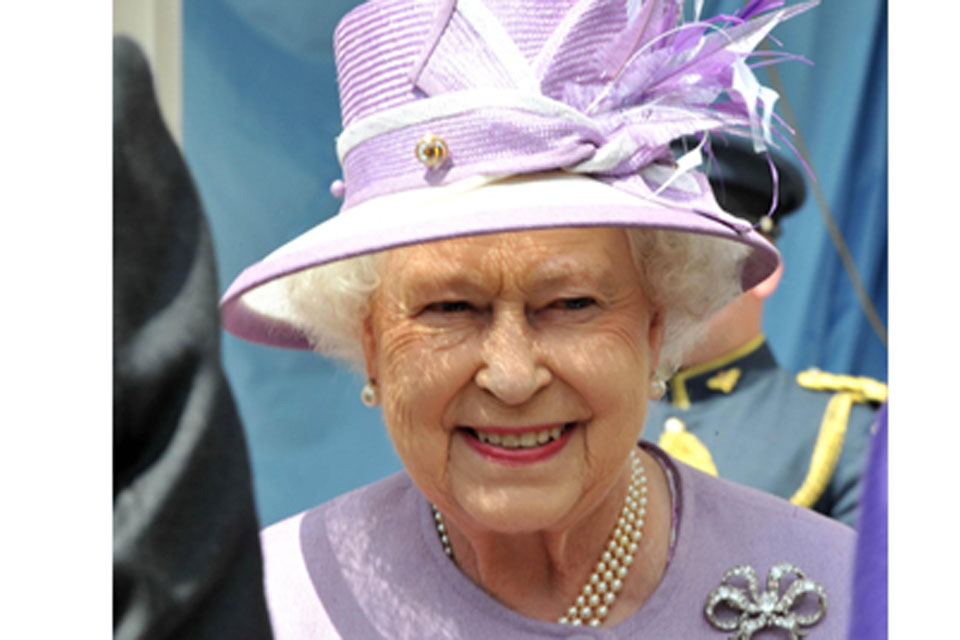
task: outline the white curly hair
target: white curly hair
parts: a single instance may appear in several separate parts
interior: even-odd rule
[[[633,259],[644,279],[643,286],[651,303],[665,312],[665,331],[657,375],[663,379],[669,378],[682,363],[684,355],[701,340],[705,332],[707,319],[741,293],[741,270],[750,249],[741,243],[705,235],[653,229],[625,228]],[[285,278],[285,284],[295,322],[318,353],[344,361],[362,374],[365,368],[361,340],[364,321],[370,312],[372,298],[381,281],[381,271],[386,261],[386,251],[357,257],[305,270]]]

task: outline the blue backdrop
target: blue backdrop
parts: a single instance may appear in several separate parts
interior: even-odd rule
[[[330,39],[337,20],[357,2],[345,0],[206,0],[183,3],[184,150],[211,222],[222,291],[243,268],[337,211],[340,203],[329,194],[329,183],[340,176],[333,143],[341,128]],[[873,0],[830,0],[774,32],[787,50],[814,60],[814,69],[796,62],[780,66],[780,74],[823,190],[871,298],[885,325],[887,301],[887,3]],[[358,401],[362,379],[314,355],[253,345],[224,334],[223,359],[248,434],[259,513],[264,525],[401,469],[383,428],[379,412],[368,410]],[[782,284],[768,304],[764,328],[783,366],[794,371],[811,366],[886,379],[886,349],[865,318],[811,191],[804,208],[786,220],[780,246],[787,264]],[[706,1],[704,15],[737,9],[737,1]]]

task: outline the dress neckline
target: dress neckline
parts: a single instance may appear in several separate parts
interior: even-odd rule
[[[502,619],[505,623],[518,626],[528,632],[542,634],[546,637],[570,637],[571,627],[552,622],[543,621],[527,617],[505,606],[469,578],[444,552],[437,535],[430,502],[415,488],[418,495],[418,509],[420,524],[420,541],[432,561],[429,570],[470,606],[478,610],[480,615]],[[678,552],[682,545],[681,527],[684,513],[682,480],[677,469],[666,453],[652,443],[641,441],[637,445],[653,457],[665,474],[671,502],[671,529],[666,562],[661,580],[645,603],[627,618],[612,627],[590,628],[591,638],[613,638],[642,629],[647,619],[657,615],[648,605],[655,600],[669,601],[674,586],[665,587],[665,583],[673,584],[671,568],[680,572]]]

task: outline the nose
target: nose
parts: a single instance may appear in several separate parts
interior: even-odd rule
[[[541,389],[548,385],[551,380],[551,373],[542,361],[531,334],[531,329],[523,311],[496,313],[481,347],[482,364],[475,376],[475,383],[507,405],[519,405],[529,400]]]

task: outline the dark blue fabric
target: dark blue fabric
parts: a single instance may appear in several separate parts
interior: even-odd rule
[[[340,203],[328,193],[329,183],[340,176],[333,143],[341,128],[330,44],[335,21],[357,2],[338,0],[305,3],[291,0],[209,0],[184,3],[184,149],[211,221],[223,289],[244,267],[336,211]],[[886,317],[886,3],[873,0],[830,1],[776,30],[786,49],[816,61],[815,69],[796,62],[783,66],[780,72],[830,203],[881,316]],[[264,525],[400,468],[377,412],[366,410],[357,400],[362,379],[309,354],[293,353],[247,344],[228,336],[223,343],[225,364],[250,440],[260,514]],[[810,366],[886,379],[886,351],[866,322],[812,197],[800,211],[786,219],[780,243],[788,264],[781,287],[769,303],[764,329],[783,366],[794,372]],[[706,1],[704,14],[739,8],[740,3]]]

